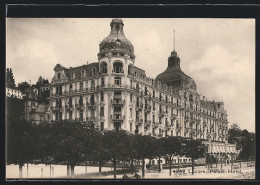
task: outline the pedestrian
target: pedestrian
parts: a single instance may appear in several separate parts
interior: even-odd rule
[[[140,175],[135,172],[134,178],[135,177],[136,179],[140,179],[142,177]]]
[[[123,176],[122,179],[129,179],[129,177],[125,174],[123,172]]]

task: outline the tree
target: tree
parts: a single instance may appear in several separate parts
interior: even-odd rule
[[[161,168],[161,157],[165,155],[165,153],[162,146],[163,138],[158,138],[160,139],[156,139],[154,145],[154,152],[156,157],[158,157],[158,170],[160,173],[162,169]]]
[[[27,82],[25,81],[18,84],[18,89],[23,93],[25,93],[26,89],[30,88],[32,86]]]
[[[105,138],[103,134],[99,131],[98,131],[94,133],[92,138],[91,136],[91,141],[89,142],[92,142],[91,145],[92,146],[91,151],[86,151],[88,158],[88,160],[97,161],[99,165],[99,173],[101,173],[103,163],[106,161],[110,160],[109,155],[108,147],[105,146]]]
[[[71,167],[71,175],[73,178],[74,174],[74,168],[76,164],[80,164],[82,161],[83,163],[86,158],[85,153],[86,152],[86,148],[91,148],[90,143],[85,141],[90,140],[91,136],[90,134],[92,129],[88,124],[79,122],[77,121],[72,121],[65,120],[61,121],[56,121],[52,122],[51,127],[51,132],[53,140],[56,145],[54,154],[53,156],[55,161],[64,163]]]
[[[132,149],[136,151],[136,159],[142,160],[142,176],[144,179],[145,173],[144,169],[145,165],[145,158],[152,159],[156,156],[156,154],[154,150],[155,140],[155,138],[149,135],[143,135],[145,136],[139,135],[135,135],[134,138],[134,149]]]
[[[128,146],[129,142],[129,136],[127,132],[123,130],[112,130],[104,132],[104,146],[106,151],[108,151],[108,155],[110,159],[113,163],[114,169],[114,179],[116,179],[116,164],[117,160],[126,160],[129,156],[129,150],[127,146]]]
[[[162,138],[162,145],[164,153],[166,154],[170,161],[170,168],[169,173],[171,177],[172,161],[173,156],[178,155],[180,154],[181,150],[181,142],[179,137],[173,137],[172,136],[168,137]]]
[[[241,151],[240,152],[238,158],[242,160],[249,160],[250,157],[253,158],[255,157],[255,133],[251,133],[246,130],[241,130],[238,124],[233,124],[229,130],[228,131],[228,139],[229,143],[237,144],[236,145],[236,149]]]
[[[19,178],[22,178],[22,166],[26,163],[32,163],[39,158],[39,156],[37,150],[38,139],[37,130],[37,125],[36,125],[31,122],[23,120],[19,121],[13,119],[11,120],[10,120],[8,124],[7,143],[7,163],[12,164],[18,164],[19,166]]]
[[[16,86],[15,83],[14,76],[11,68],[7,68],[6,73],[7,86],[11,87],[15,87]]]
[[[205,157],[207,151],[207,147],[206,145],[201,142],[203,141],[190,139],[185,139],[184,141],[184,145],[185,144],[183,153],[186,157],[190,157],[192,161],[192,176],[194,173],[194,160],[198,159],[199,158]]]
[[[240,140],[241,142],[241,130],[239,126],[237,125],[239,124],[232,124],[230,129],[228,131],[228,142],[234,144],[236,144],[236,149],[239,150],[240,150],[242,146],[241,145]]]

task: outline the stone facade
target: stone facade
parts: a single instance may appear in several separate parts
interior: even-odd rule
[[[168,67],[165,72],[159,75],[155,79],[147,77],[145,71],[135,66],[135,61],[134,48],[130,41],[126,39],[123,30],[123,21],[120,19],[113,19],[111,23],[111,34],[100,43],[100,51],[98,54],[98,62],[88,64],[73,68],[67,68],[59,64],[56,65],[54,69],[55,73],[50,85],[49,111],[51,120],[77,120],[94,124],[103,130],[122,129],[129,131],[131,133],[136,133],[144,135],[151,135],[155,137],[176,136],[187,137],[195,139],[202,139],[209,148],[209,152],[217,155],[221,153],[231,154],[236,152],[235,145],[228,144],[228,127],[227,114],[224,108],[224,102],[207,101],[197,93],[197,86],[193,79],[180,70],[180,60],[175,50],[168,59]]]

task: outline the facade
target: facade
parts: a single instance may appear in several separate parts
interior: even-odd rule
[[[24,94],[16,87],[8,87],[7,85],[6,90],[6,95],[7,97],[11,97],[15,98],[22,99],[24,98],[25,94]]]
[[[23,119],[24,119],[28,121],[32,121],[32,122],[37,124],[43,121],[49,121],[50,119],[49,110],[48,112],[49,106],[50,105],[38,103],[40,102],[38,101],[37,96],[38,98],[38,92],[37,88],[31,88],[26,90],[26,96],[24,99],[24,105],[25,107],[22,120]]]
[[[135,66],[135,61],[134,48],[130,41],[125,37],[123,30],[124,25],[122,19],[113,19],[110,24],[111,28],[110,34],[99,44],[98,62],[91,63],[73,68],[67,68],[58,63],[54,68],[55,74],[50,85],[50,95],[49,102],[50,120],[76,120],[85,122],[89,122],[98,126],[103,130],[122,129],[126,130],[130,132],[145,135],[151,135],[155,137],[176,136],[187,137],[195,139],[202,139],[209,148],[209,152],[218,155],[224,153],[228,155],[230,160],[232,154],[236,152],[235,145],[228,144],[228,127],[227,114],[224,108],[224,102],[208,101],[197,93],[197,86],[193,79],[187,75],[181,70],[179,58],[176,51],[173,51],[168,59],[168,68],[154,79],[147,77],[145,71]]]

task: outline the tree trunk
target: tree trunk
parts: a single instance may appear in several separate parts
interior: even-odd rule
[[[194,159],[192,157],[192,176],[194,173]]]
[[[71,175],[70,169],[70,165],[67,165],[67,177],[70,177]]]
[[[50,165],[50,179],[51,177],[51,163]]]
[[[134,163],[133,165],[134,161],[132,159],[131,161],[131,166],[132,176],[134,173]]]
[[[161,172],[161,161],[160,163],[161,159],[160,161],[161,157],[159,155],[159,163],[158,161],[159,167],[159,172]]]
[[[75,165],[71,165],[71,177],[74,178],[74,169]]]
[[[100,159],[99,164],[99,174],[101,174],[102,166],[102,161]]]
[[[144,178],[145,174],[145,170],[144,169],[145,165],[145,161],[143,157],[142,164],[142,178]]]
[[[28,162],[27,164],[27,179],[28,177]]]
[[[172,163],[172,156],[170,156],[170,177],[172,174],[172,165],[171,167]]]
[[[23,178],[22,167],[24,166],[21,164],[19,164],[19,178]]]
[[[113,158],[113,162],[114,170],[114,179],[116,179],[116,158]]]

